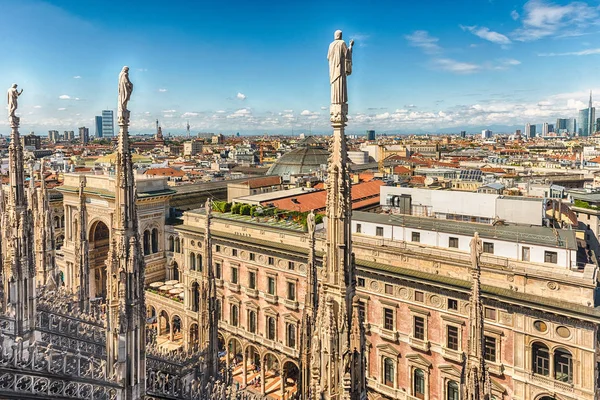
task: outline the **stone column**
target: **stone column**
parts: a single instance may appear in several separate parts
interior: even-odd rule
[[[266,366],[264,362],[264,360],[261,361],[263,361],[261,364],[261,393],[263,396],[266,395],[266,391],[265,374],[266,376],[265,370]]]
[[[247,351],[245,350],[244,349],[242,356],[243,365],[242,372],[242,385],[243,387],[247,386],[247,359],[246,355]]]
[[[286,378],[285,374],[285,370],[282,366],[280,376],[281,377],[280,390],[280,394],[282,398],[282,400],[285,400],[285,380]]]

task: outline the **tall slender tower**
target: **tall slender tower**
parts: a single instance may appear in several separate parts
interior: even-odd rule
[[[44,171],[44,164],[42,160],[40,167],[40,185],[37,195],[37,205],[35,209],[35,230],[36,234],[35,241],[35,252],[36,272],[38,284],[52,289],[56,287],[58,283],[58,277],[56,271],[54,230],[48,192],[45,182]]]
[[[76,232],[75,259],[78,268],[80,281],[79,286],[79,306],[82,311],[90,312],[90,287],[89,248],[89,244],[86,232],[87,222],[87,215],[85,191],[86,183],[85,174],[80,177],[79,193],[78,218],[78,223]]]
[[[592,136],[595,132],[595,109],[593,108],[592,95],[592,90],[590,90],[590,94],[588,108],[588,136]]]
[[[15,320],[13,332],[16,336],[20,336],[28,339],[32,337],[35,324],[35,267],[33,251],[34,244],[33,235],[33,218],[32,213],[27,204],[24,187],[24,159],[22,146],[19,133],[20,118],[15,115],[17,107],[18,98],[22,92],[17,91],[16,83],[8,92],[9,121],[11,128],[11,133],[9,149],[9,191],[7,211],[7,228],[5,234],[5,246],[3,279],[4,297],[4,302],[10,315],[14,315]]]
[[[130,113],[127,107],[133,88],[128,75],[128,67],[124,67],[119,77],[119,101],[118,116],[119,132],[116,162],[115,209],[112,220],[112,228],[107,265],[108,288],[107,293],[107,371],[109,376],[115,375],[124,384],[124,391],[121,399],[131,400],[143,398],[145,394],[145,303],[144,292],[145,266],[139,238],[136,194],[128,131]]]
[[[335,31],[335,39],[330,45],[328,54],[331,89],[331,104],[330,113],[333,130],[328,165],[326,214],[327,218],[327,232],[326,249],[320,279],[319,300],[315,325],[311,341],[311,365],[310,369],[311,383],[311,397],[316,399],[351,400],[366,399],[365,363],[364,356],[364,331],[359,319],[355,296],[355,270],[354,259],[351,248],[351,207],[347,147],[344,129],[346,125],[348,109],[346,76],[351,73],[352,63],[352,40],[349,47],[342,39],[342,31]]]
[[[205,222],[204,247],[201,290],[201,296],[199,308],[202,323],[199,332],[199,342],[204,353],[204,359],[205,365],[203,379],[204,384],[208,383],[208,378],[217,376],[218,368],[218,322],[216,306],[216,287],[213,263],[212,262],[212,245],[211,230],[212,208],[212,202],[209,197],[205,204],[206,218]]]
[[[467,358],[464,362],[461,381],[462,400],[487,400],[491,398],[491,383],[484,356],[484,341],[483,308],[481,300],[480,283],[480,257],[482,253],[482,243],[476,231],[470,245],[471,249],[471,259],[472,291],[470,301],[468,350]]]

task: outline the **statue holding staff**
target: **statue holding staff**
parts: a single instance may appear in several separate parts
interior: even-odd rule
[[[16,117],[15,113],[18,107],[18,97],[22,94],[23,90],[19,91],[17,89],[18,85],[17,84],[13,84],[11,88],[9,89],[7,94],[8,106],[8,112],[9,118],[11,118]]]
[[[347,76],[351,74],[352,70],[352,48],[354,44],[354,40],[350,40],[348,47],[342,37],[342,30],[337,30],[334,34],[334,41],[330,44],[328,52],[330,82],[331,86],[331,104],[344,104],[348,102],[347,85]]]
[[[119,94],[118,115],[124,116],[129,114],[128,113],[127,105],[130,99],[133,89],[133,85],[130,80],[128,72],[130,67],[124,66],[119,76]]]

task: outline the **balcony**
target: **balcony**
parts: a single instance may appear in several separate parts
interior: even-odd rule
[[[386,329],[382,327],[380,330],[380,337],[387,340],[394,342],[397,342],[398,338],[398,332],[396,331]]]
[[[258,294],[259,294],[258,290],[250,288],[244,288],[244,291],[248,297],[254,298],[258,298]]]
[[[409,340],[409,344],[412,348],[420,350],[425,352],[429,351],[430,347],[430,343],[428,340],[424,340],[418,339],[410,335]]]
[[[216,278],[214,279],[216,287],[222,288],[223,286],[223,280],[221,279]]]
[[[293,311],[299,310],[298,309],[299,304],[297,301],[286,299],[284,299],[284,306],[289,309]]]
[[[564,393],[568,393],[570,394],[574,393],[574,389],[573,384],[562,382],[557,381],[548,377],[535,374],[531,373],[531,382],[539,386],[541,386],[546,390],[555,389]]]
[[[240,285],[235,283],[227,282],[227,284],[226,286],[233,292],[239,293],[240,291]]]
[[[278,304],[278,296],[266,293],[265,292],[264,297],[265,299],[268,303],[273,304]]]
[[[445,359],[453,361],[460,363],[463,361],[463,353],[460,351],[450,349],[446,347],[442,347],[442,355]]]

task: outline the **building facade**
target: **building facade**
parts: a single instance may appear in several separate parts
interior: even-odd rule
[[[114,122],[113,111],[111,110],[103,110],[102,113],[102,137],[110,138],[114,137]]]

